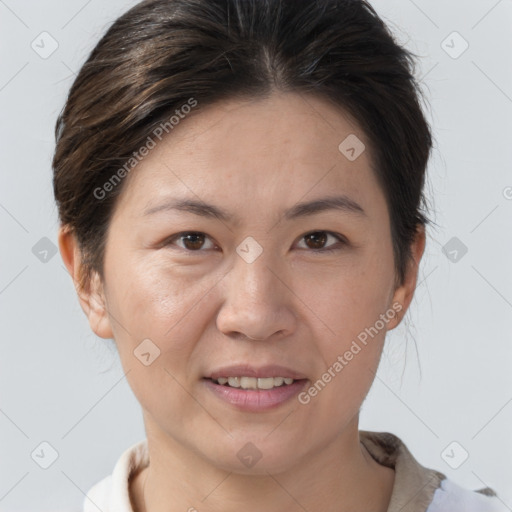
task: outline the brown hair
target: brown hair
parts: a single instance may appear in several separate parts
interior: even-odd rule
[[[420,90],[414,76],[414,55],[396,43],[390,31],[366,0],[147,0],[138,4],[115,21],[93,50],[74,81],[56,124],[56,146],[53,162],[53,184],[60,222],[75,234],[82,253],[81,287],[86,289],[94,270],[103,280],[103,263],[107,231],[116,201],[125,179],[101,198],[95,192],[119,172],[148,139],[149,135],[192,98],[202,107],[229,98],[263,98],[275,91],[315,94],[342,108],[357,121],[370,141],[374,173],[384,193],[389,207],[397,286],[403,282],[417,227],[430,222],[421,210],[426,202],[423,193],[426,168],[432,145],[431,132],[419,104]]]

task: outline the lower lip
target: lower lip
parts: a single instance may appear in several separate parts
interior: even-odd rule
[[[284,385],[267,390],[243,390],[240,388],[236,388],[218,384],[210,379],[204,379],[206,386],[218,397],[224,401],[233,405],[241,410],[253,412],[259,412],[275,408],[291,399],[299,393],[304,387],[307,381],[306,379],[298,380],[289,385]]]

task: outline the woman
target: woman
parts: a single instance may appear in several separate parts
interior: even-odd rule
[[[54,159],[54,189],[60,217],[59,247],[93,331],[102,338],[114,338],[128,382],[142,407],[147,438],[124,452],[110,475],[95,484],[84,501],[85,510],[154,512],[165,511],[263,510],[360,512],[479,511],[504,510],[493,490],[466,491],[439,472],[420,465],[399,438],[389,433],[358,431],[359,410],[373,382],[387,333],[400,323],[412,300],[425,244],[424,180],[433,138],[418,101],[419,90],[412,73],[413,56],[397,44],[371,6],[363,0],[149,0],[138,4],[113,24],[79,72],[56,126],[57,144]]]

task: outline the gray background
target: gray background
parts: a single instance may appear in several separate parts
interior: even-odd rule
[[[421,464],[440,470],[464,487],[475,489],[491,485],[512,511],[512,343],[512,273],[510,269],[512,250],[512,120],[512,1],[376,0],[371,3],[390,24],[399,41],[423,57],[417,71],[431,107],[427,110],[437,143],[429,169],[428,193],[438,227],[429,230],[417,291],[405,324],[390,333],[377,378],[362,410],[361,429],[389,431],[400,436]],[[36,0],[0,0],[0,62],[1,156],[0,219],[2,234],[0,277],[0,303],[2,356],[0,360],[0,511],[81,510],[84,494],[95,482],[110,473],[124,449],[145,437],[140,408],[126,382],[112,342],[99,339],[91,332],[59,254],[52,254],[58,227],[52,192],[50,162],[54,146],[53,127],[75,73],[108,25],[136,1],[121,0]],[[52,449],[41,442],[49,443],[59,456],[46,470],[41,465],[52,463]],[[40,54],[51,50],[54,39],[59,47],[49,56]],[[465,39],[470,47],[460,55]]]

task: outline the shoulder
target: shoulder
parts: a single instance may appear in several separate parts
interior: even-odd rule
[[[116,512],[120,510],[128,512],[132,512],[129,487],[130,479],[143,468],[149,464],[149,456],[147,442],[147,438],[131,446],[124,451],[119,458],[116,463],[112,473],[96,483],[88,492],[84,499],[83,512],[98,512],[99,509],[103,512]]]
[[[434,495],[432,502],[426,512],[507,512],[509,510],[492,489],[487,488],[476,491],[474,491],[463,488],[450,479],[446,478],[440,482],[440,484]]]
[[[434,512],[510,512],[492,489],[487,488],[476,491],[465,489],[446,477],[443,473],[435,469],[423,466],[411,453],[404,442],[397,436],[388,432],[382,432],[360,431],[360,440],[376,461],[383,465],[393,468],[395,472],[395,479],[389,508],[387,512],[415,512],[419,511]]]
[[[112,475],[109,475],[98,482],[88,491],[84,501],[83,512],[98,512],[98,508],[106,511],[112,491]]]

